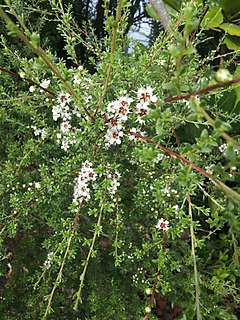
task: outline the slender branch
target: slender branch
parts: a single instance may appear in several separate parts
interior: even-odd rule
[[[193,33],[192,33],[190,37],[189,42],[192,42],[196,35],[200,27],[203,20],[209,9],[209,5],[206,5],[204,9],[203,13],[200,19],[197,27]]]
[[[196,259],[195,250],[195,239],[193,223],[192,208],[191,198],[189,192],[187,195],[188,203],[189,215],[191,224],[190,227],[191,241],[192,253],[194,272],[195,291],[195,300],[196,306],[197,320],[201,320],[200,305],[200,296],[198,279],[198,275]]]
[[[197,91],[185,95],[172,97],[167,98],[163,101],[166,103],[169,103],[182,100],[191,98],[191,97],[203,94],[214,90],[222,87],[231,86],[229,85],[240,83],[240,77],[239,77],[227,82],[215,84]]]
[[[38,87],[47,93],[53,96],[56,96],[56,93],[43,87],[39,84],[31,79],[23,77],[22,77],[18,74],[6,69],[1,66],[0,65],[0,70],[16,78],[24,80]]]
[[[150,307],[152,306],[154,299],[156,289],[160,274],[160,270],[159,269],[155,278],[152,292],[150,300]],[[145,318],[144,320],[148,320],[149,318],[149,313],[146,313]]]
[[[212,181],[229,196],[233,197],[240,201],[240,194],[236,192],[227,186],[218,179],[213,177],[212,175],[200,167],[189,160],[183,156],[165,147],[151,139],[147,137],[145,137],[138,133],[130,132],[130,134],[142,140],[155,145],[166,153],[172,156],[177,158],[182,162],[188,165]]]
[[[74,310],[77,310],[78,308],[78,304],[82,302],[81,297],[81,292],[84,285],[84,282],[88,266],[93,250],[96,240],[98,233],[97,229],[101,226],[101,220],[104,207],[104,206],[106,195],[107,190],[105,190],[101,205],[100,212],[98,218],[97,224],[95,230],[90,248],[85,262],[84,264],[84,268],[82,273],[80,276],[80,284],[78,292],[75,295],[76,299],[74,305]]]
[[[118,27],[121,17],[121,15],[123,0],[119,0],[117,8],[115,23],[114,27],[113,28],[113,32],[110,57],[110,62],[107,73],[106,78],[104,85],[103,91],[99,100],[95,111],[94,116],[96,116],[101,105],[104,97],[107,91],[109,84],[110,78],[112,71],[112,67],[114,60],[114,54],[116,47],[117,33]]]
[[[56,279],[52,290],[48,299],[48,302],[43,319],[46,319],[48,314],[50,313],[51,309],[51,304],[53,297],[54,293],[58,286],[61,281],[63,273],[63,269],[66,261],[67,256],[69,252],[70,247],[72,239],[74,234],[72,232],[69,238],[67,243],[67,247],[65,252],[61,266]]]
[[[61,281],[63,273],[63,271],[67,256],[69,252],[71,243],[76,230],[78,220],[80,215],[80,211],[85,199],[85,198],[81,201],[80,208],[76,216],[74,217],[72,231],[71,229],[71,234],[67,242],[67,246],[63,259],[61,266],[56,279],[54,283],[54,285],[49,297],[47,307],[45,311],[44,318],[42,319],[46,319],[51,310],[51,303],[56,289]]]

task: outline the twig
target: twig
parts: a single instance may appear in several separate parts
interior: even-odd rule
[[[188,165],[204,176],[213,181],[222,191],[226,193],[226,195],[233,197],[240,201],[240,194],[236,192],[227,186],[218,179],[213,177],[212,175],[200,167],[189,160],[183,156],[165,147],[151,139],[147,137],[140,135],[142,134],[131,132],[130,130],[130,134],[142,140],[155,145],[166,153],[174,157],[178,158],[182,162]]]
[[[169,103],[182,100],[191,98],[191,97],[206,93],[214,90],[219,88],[229,86],[233,84],[240,83],[240,77],[238,77],[230,81],[222,83],[217,83],[219,84],[212,85],[203,89],[193,92],[189,94],[178,96],[166,98],[164,101],[165,103]]]
[[[196,259],[195,250],[195,240],[193,223],[192,208],[191,198],[189,192],[187,195],[188,203],[189,215],[191,224],[190,227],[191,241],[192,253],[194,272],[195,291],[195,300],[196,306],[197,320],[201,320],[200,305],[200,296],[198,279],[198,275]]]

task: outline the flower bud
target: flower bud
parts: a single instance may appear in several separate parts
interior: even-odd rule
[[[232,80],[232,76],[228,70],[226,69],[219,69],[216,73],[216,80],[221,83],[224,83]]]

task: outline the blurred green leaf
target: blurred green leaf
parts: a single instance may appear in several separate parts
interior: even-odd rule
[[[235,36],[240,36],[240,26],[237,25],[232,23],[224,23],[219,26],[219,27],[225,31],[229,34]]]
[[[240,37],[229,35],[225,38],[224,42],[229,50],[240,50]]]
[[[205,27],[210,28],[214,28],[218,27],[222,24],[223,20],[222,8],[218,7],[211,7],[205,16],[202,22],[202,25]]]
[[[236,14],[239,10],[240,12],[240,1],[238,0],[221,0],[221,7],[223,8],[224,12],[226,12],[228,14]]]

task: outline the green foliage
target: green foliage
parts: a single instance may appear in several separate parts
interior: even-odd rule
[[[51,10],[58,22],[58,28],[64,40],[67,56],[72,62],[70,68],[64,59],[55,60],[51,51],[42,49],[42,37],[37,27],[27,31],[23,23],[14,24],[4,12],[11,11],[9,7],[1,6],[0,14],[11,30],[11,38],[1,37],[0,70],[0,140],[0,166],[1,284],[0,295],[3,302],[0,307],[2,320],[31,319],[164,319],[237,319],[240,301],[239,288],[239,209],[240,195],[239,68],[228,68],[239,60],[239,50],[221,55],[221,66],[214,70],[211,64],[216,58],[212,51],[207,58],[201,58],[197,48],[205,43],[205,28],[220,28],[232,36],[237,27],[228,25],[230,19],[218,5],[211,6],[200,26],[202,10],[201,2],[194,8],[190,2],[180,8],[181,1],[168,1],[176,10],[171,15],[171,31],[162,33],[150,49],[136,42],[131,53],[125,53],[130,41],[125,35],[131,2],[118,3],[116,17],[112,16],[106,1],[104,5],[106,38],[99,44],[91,27],[86,37],[85,30],[77,34],[72,9],[61,2],[51,1]],[[95,72],[89,71],[75,53],[75,46],[80,42],[96,53]],[[18,34],[28,48],[18,53],[13,32]],[[28,14],[16,7],[16,17]],[[219,39],[218,47],[222,47],[224,39]]]

